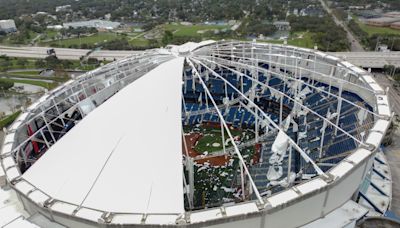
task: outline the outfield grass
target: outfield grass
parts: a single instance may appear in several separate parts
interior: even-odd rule
[[[202,36],[202,33],[199,33],[199,31],[206,31],[210,30],[212,31],[218,29],[227,29],[231,27],[228,25],[207,25],[201,24],[189,25],[185,25],[174,23],[170,23],[172,24],[165,24],[163,29],[171,31],[174,33],[174,36]]]
[[[198,152],[202,153],[206,151],[210,153],[222,150],[223,149],[222,140],[222,136],[221,129],[219,128],[204,126],[200,128],[200,131],[203,135],[197,143],[194,149]],[[230,133],[231,132],[233,137],[240,136],[242,137],[246,135],[249,135],[250,139],[251,138],[255,137],[249,133],[251,132],[234,129],[230,129]],[[225,130],[224,132],[224,137],[225,141],[230,138],[229,137],[229,136]],[[216,146],[213,146],[213,143],[217,143],[220,145]],[[225,147],[230,147],[233,145],[230,143]]]
[[[33,85],[42,87],[50,90],[58,86],[58,83],[50,83],[42,81],[32,80],[26,79],[20,80],[22,79],[3,78],[0,78],[0,81],[9,82],[17,83],[21,83]]]

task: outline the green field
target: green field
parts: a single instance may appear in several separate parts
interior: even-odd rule
[[[37,71],[20,71],[16,72],[8,72],[9,75],[27,76],[39,76],[39,73],[41,72]]]
[[[129,40],[129,44],[133,46],[143,47],[147,47],[149,45],[149,41],[147,39],[143,38],[136,38]]]
[[[9,125],[18,117],[21,112],[22,111],[18,111],[1,119],[0,120],[0,129],[4,129],[3,128],[8,126]]]
[[[43,87],[47,89],[52,89],[58,86],[58,83],[50,83],[42,81],[33,80],[25,79],[22,80],[22,79],[3,78],[0,78],[0,81],[9,82],[17,83],[21,83],[33,85]]]
[[[50,40],[55,39],[55,38],[59,32],[55,30],[49,29],[47,29],[44,33],[41,38],[43,41],[43,39]]]
[[[18,59],[23,59],[25,58],[21,58],[9,57],[8,61],[12,64],[6,69],[9,70],[30,69],[36,69],[35,63],[37,59],[32,59],[26,58],[27,62],[28,61],[26,65],[22,66],[18,64]],[[76,69],[88,71],[96,68],[99,66],[89,65],[81,65],[80,61],[78,60],[70,60],[72,63],[71,69]],[[31,71],[24,72],[24,71],[8,73],[8,74],[13,75],[21,75],[36,76],[38,75],[38,71],[33,70]],[[5,70],[1,67],[0,66],[0,71],[4,71]],[[109,62],[104,62],[105,65]]]
[[[308,32],[303,32],[305,33],[296,33],[292,36],[290,36],[294,38],[288,38],[288,44],[291,45],[301,47],[309,48],[313,48],[315,43],[312,39],[312,33]]]
[[[299,47],[309,48],[313,48],[315,43],[314,42],[312,39],[312,33],[310,32],[298,32],[291,35],[290,36],[287,41],[287,44]],[[276,44],[282,44],[285,42],[282,40],[260,40],[258,41]]]
[[[197,143],[194,149],[198,152],[201,153],[206,152],[210,153],[222,150],[222,148],[223,150],[221,129],[219,128],[204,126],[197,128],[193,131],[201,133],[203,135]],[[233,137],[240,136],[241,140],[245,139],[247,141],[250,139],[254,138],[254,134],[251,132],[246,130],[230,129],[231,134],[232,133]],[[226,143],[229,138],[229,136],[225,130],[224,132],[224,139]],[[232,143],[230,142],[225,144],[226,147],[231,147]]]
[[[164,29],[173,32],[174,36],[198,36],[202,36],[202,32],[209,31],[213,31],[217,29],[219,30],[231,28],[230,27],[229,25],[205,25],[203,24],[185,25],[174,23],[170,23],[172,24],[166,24],[164,25]]]
[[[51,44],[50,45],[54,44],[68,47],[69,46],[73,45],[88,44],[90,45],[99,44],[103,42],[114,40],[118,38],[118,35],[115,33],[107,32],[103,32],[90,36],[83,36],[80,38],[73,38],[60,40],[42,43],[42,44],[47,45]]]
[[[67,77],[59,76],[46,77],[38,75],[33,75],[19,74],[23,72],[14,72],[10,73],[6,73],[8,74],[4,76],[7,78],[11,78],[10,79],[16,78],[31,79],[48,80],[50,80],[60,82],[65,82],[69,80],[71,78]]]

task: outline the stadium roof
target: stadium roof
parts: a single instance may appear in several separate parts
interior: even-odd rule
[[[62,138],[32,167],[22,175],[28,181],[54,198],[81,206],[98,209],[111,212],[115,211],[127,213],[184,213],[181,137],[175,137],[181,134],[181,94],[183,67],[184,58],[179,57],[162,64],[127,86],[103,104],[90,113],[76,126]]]

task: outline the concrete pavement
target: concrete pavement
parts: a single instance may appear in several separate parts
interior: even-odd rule
[[[365,68],[381,68],[385,65],[393,65],[397,67],[400,67],[400,51],[382,52],[376,52],[371,51],[367,52],[328,52],[329,54],[345,59],[350,62],[357,66],[359,66]]]
[[[0,55],[6,55],[12,57],[38,58],[43,58],[47,57],[47,50],[52,48],[46,47],[30,47],[26,46],[16,47],[4,46],[0,46]],[[93,52],[90,56],[96,58],[101,59],[105,59],[111,61],[115,59],[120,59],[130,55],[139,53],[142,51],[115,51],[102,50]],[[81,56],[85,55],[91,50],[87,49],[80,49],[58,48],[54,48],[55,51],[58,58],[62,59],[75,60],[79,60]]]

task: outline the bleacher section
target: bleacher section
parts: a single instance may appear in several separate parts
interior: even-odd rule
[[[286,132],[314,160],[318,163],[324,172],[347,156],[347,154],[358,146],[356,141],[344,133],[327,124],[323,138],[321,130],[324,120],[313,113],[309,113],[294,119],[298,124],[299,132],[303,132],[306,136],[298,139],[298,135],[291,128]],[[254,114],[243,107],[241,103],[235,102],[225,106],[222,99],[226,98],[231,101],[239,97],[239,94],[222,80],[210,75],[205,81],[226,122],[237,128],[254,128],[255,120]],[[193,125],[205,122],[220,122],[219,118],[210,100],[206,101],[207,97],[198,79],[191,78],[191,72],[187,70],[186,75],[187,79],[183,89],[185,104],[185,111],[182,117],[183,125]],[[277,123],[279,122],[279,105],[280,99],[275,97],[271,89],[265,89],[243,76],[243,89],[241,85],[241,78],[234,74],[225,70],[217,70],[217,72],[244,93],[251,93],[253,87],[256,92],[255,102]],[[367,114],[365,119],[360,121],[357,114],[361,109],[343,100],[341,105],[339,127],[357,138],[362,137],[363,132],[368,131],[368,127],[373,121],[372,114]],[[280,187],[271,187],[266,177],[270,165],[268,161],[272,153],[271,147],[276,134],[267,137],[262,143],[262,153],[261,162],[250,167],[252,176],[260,192],[269,190],[273,192],[278,191]],[[337,112],[338,100],[335,96],[316,91],[311,88],[312,92],[303,99],[303,104],[325,118],[331,114]],[[272,87],[293,97],[289,83],[273,76],[268,77],[259,72],[258,80]],[[314,175],[316,171],[299,156],[292,156],[292,171],[301,171],[306,175]],[[368,110],[373,109],[355,94],[343,91],[342,97]],[[339,89],[323,83],[315,82],[314,86],[335,95],[339,95]],[[282,102],[286,109],[284,119],[294,107],[294,101],[285,97]],[[287,177],[287,168],[288,162],[286,158],[282,164],[283,172],[281,179]],[[336,123],[336,116],[329,121]],[[307,77],[301,79],[307,81]],[[301,89],[306,87],[302,84]]]

